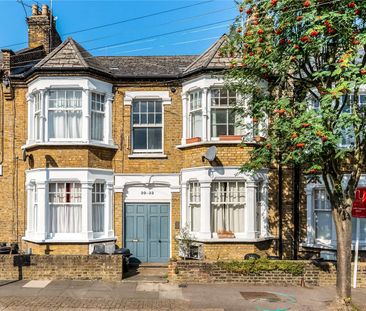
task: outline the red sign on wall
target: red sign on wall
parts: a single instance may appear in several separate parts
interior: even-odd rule
[[[361,187],[363,188],[357,188],[356,191],[355,195],[355,199],[353,203],[352,213],[352,217],[359,218],[366,218],[366,187]]]

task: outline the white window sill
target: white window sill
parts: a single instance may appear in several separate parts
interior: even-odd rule
[[[262,242],[275,239],[275,237],[270,236],[268,237],[263,237],[251,239],[252,238],[211,238],[207,239],[201,238],[193,238],[193,241],[197,242],[208,243],[253,243]]]
[[[149,159],[153,158],[164,159],[168,158],[168,156],[164,154],[156,153],[143,153],[139,154],[132,154],[128,155],[128,158],[133,159]]]
[[[115,237],[110,237],[108,238],[104,237],[89,239],[77,239],[79,238],[73,239],[66,239],[68,238],[63,239],[57,238],[41,240],[28,237],[21,238],[25,241],[40,244],[57,244],[61,243],[80,244],[100,242],[116,241],[118,239]]]
[[[210,141],[204,141],[188,144],[184,144],[176,146],[177,149],[183,149],[197,146],[214,145],[237,145],[242,143],[242,140],[236,140],[224,141],[216,140],[212,140]]]
[[[323,250],[337,250],[337,248],[336,244],[325,244],[315,243],[311,244],[307,243],[303,243],[299,244],[303,247]],[[359,250],[366,250],[366,242],[360,242],[359,246]],[[353,241],[352,244],[352,250],[354,250],[355,245],[355,241]]]
[[[53,146],[88,146],[104,148],[113,149],[117,150],[119,147],[116,145],[112,144],[108,144],[101,142],[92,141],[88,142],[82,141],[63,141],[55,142],[57,141],[53,141],[51,142],[33,142],[22,146],[21,148],[25,150],[30,149],[37,147],[44,146],[44,147]]]

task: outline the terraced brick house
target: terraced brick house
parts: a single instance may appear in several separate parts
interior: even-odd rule
[[[195,242],[197,257],[209,259],[242,258],[246,253],[277,254],[281,243],[286,257],[293,257],[295,239],[301,241],[308,251],[334,247],[334,231],[324,189],[318,185],[301,185],[299,192],[299,238],[294,232],[294,193],[293,172],[285,168],[282,204],[282,239],[279,240],[278,179],[276,168],[266,168],[254,173],[239,173],[239,168],[248,158],[248,151],[256,145],[252,133],[245,133],[236,123],[238,116],[233,108],[238,100],[238,95],[225,88],[223,76],[230,62],[221,56],[220,49],[226,40],[224,35],[202,55],[114,57],[94,57],[70,37],[61,42],[47,5],[40,9],[35,5],[27,22],[29,47],[20,51],[2,50],[0,101],[0,174],[0,241],[18,243],[23,251],[38,254],[91,254],[97,245],[111,253],[116,246],[130,248],[135,257],[142,262],[164,262],[179,255],[176,238],[182,228],[188,226]],[[363,223],[363,242],[366,242],[366,227]],[[207,152],[211,146],[210,152],[215,154],[209,162]],[[243,139],[250,143],[245,147],[240,145]]]

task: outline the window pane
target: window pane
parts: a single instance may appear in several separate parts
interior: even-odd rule
[[[140,124],[147,124],[147,114],[145,113],[141,113],[140,118]]]
[[[219,137],[221,135],[227,135],[227,126],[225,125],[212,125],[211,134],[212,132],[212,137]]]
[[[200,230],[200,216],[201,212],[200,205],[191,205],[191,231],[195,232],[199,232]]]
[[[134,128],[133,131],[133,148],[136,149],[147,149],[147,128]]]
[[[154,110],[155,102],[148,102],[148,112],[154,112]]]
[[[162,124],[162,115],[163,114],[160,113],[156,114],[156,124]]]
[[[212,112],[212,122],[213,124],[217,124],[221,123],[222,124],[226,124],[227,122],[227,110],[225,109],[214,109]]]
[[[162,129],[160,128],[149,128],[148,131],[148,149],[162,149]]]
[[[202,135],[202,112],[200,111],[196,111],[198,112],[192,113],[191,118],[191,137],[201,137]]]
[[[318,212],[316,215],[316,238],[318,239],[331,240],[332,226],[332,219],[331,212]]]
[[[154,114],[150,113],[149,115],[148,113],[148,124],[154,124],[155,122],[154,118]]]
[[[135,114],[134,112],[133,117],[133,124],[139,124],[140,121],[138,120],[140,120],[139,115],[140,114]]]
[[[138,102],[134,102],[133,105],[133,112],[139,112],[140,103]]]
[[[143,112],[147,112],[147,102],[140,102],[140,111]]]
[[[162,103],[160,102],[156,102],[155,105],[155,111],[159,113],[160,112],[161,114],[162,110]]]

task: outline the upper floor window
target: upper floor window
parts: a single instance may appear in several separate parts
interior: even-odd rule
[[[162,102],[153,100],[146,101],[145,99],[140,101],[134,101],[132,109],[132,134],[133,150],[136,152],[162,152],[163,136],[162,113]]]
[[[42,106],[41,95],[42,94],[38,93],[35,95],[34,102],[34,111],[33,122],[34,127],[33,128],[35,139],[35,140],[39,141],[41,138],[41,128],[42,124],[41,107]]]
[[[236,104],[236,93],[225,89],[215,88],[211,90],[211,137],[218,137],[221,135],[235,135],[235,113],[234,109]]]
[[[49,130],[48,134],[50,139],[80,139],[82,136],[82,94],[81,90],[54,90],[49,92],[48,107],[48,122]]]
[[[111,111],[112,99],[112,85],[89,78],[78,78],[70,77],[64,80],[59,77],[56,79],[49,77],[50,78],[36,80],[30,84],[29,88],[28,123],[28,136],[27,145],[38,143],[45,143],[56,144],[60,142],[73,144],[74,143],[97,144],[112,145],[112,133],[111,129],[112,119]]]
[[[240,232],[244,232],[244,218],[245,196],[245,182],[233,182],[213,182],[211,186],[211,200],[212,216],[213,232],[219,233],[222,232],[231,232],[235,233]]]
[[[91,139],[94,140],[99,141],[103,141],[104,137],[104,130],[105,108],[105,96],[104,94],[92,93],[91,96],[91,121],[90,125]]]
[[[200,91],[196,91],[189,94],[189,113],[190,123],[189,121],[190,127],[189,132],[191,138],[196,137],[201,137],[202,135],[202,92]]]

